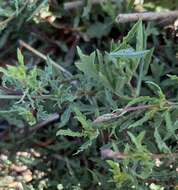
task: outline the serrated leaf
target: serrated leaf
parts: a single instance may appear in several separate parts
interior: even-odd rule
[[[76,114],[75,118],[77,118],[77,119],[82,125],[82,126],[85,130],[89,130],[93,129],[91,122],[87,121],[86,117],[83,115],[77,107],[75,107],[74,110]]]
[[[98,73],[96,64],[95,63],[96,53],[94,52],[89,55],[89,56],[82,53],[81,49],[78,46],[77,49],[81,62],[80,63],[76,63],[77,68],[81,71],[85,73],[87,76],[94,77],[96,80],[97,78],[97,73]]]
[[[89,148],[92,144],[92,140],[89,140],[85,142],[78,150],[74,155],[76,155],[85,150]]]

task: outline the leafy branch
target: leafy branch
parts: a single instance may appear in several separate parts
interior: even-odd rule
[[[118,152],[114,152],[113,150],[109,149],[102,149],[101,151],[101,155],[105,158],[120,159],[132,158],[133,160],[133,155],[130,155],[126,153]],[[151,158],[154,160],[158,159],[167,158],[177,159],[178,157],[178,153],[174,153],[156,154],[150,153]]]
[[[158,110],[168,109],[172,108],[176,106],[176,108],[178,104],[176,102],[174,103],[168,101],[165,103],[165,107],[159,107],[161,106],[157,104],[153,105],[141,105],[129,107],[127,106],[124,108],[119,109],[115,110],[111,113],[104,114],[96,118],[93,122],[94,124],[98,124],[109,121],[113,119],[114,119],[118,118],[126,114],[126,113],[142,110],[156,109],[155,108]]]

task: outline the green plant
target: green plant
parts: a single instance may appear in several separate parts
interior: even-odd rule
[[[0,25],[1,29],[0,40],[0,63],[4,63],[0,69],[1,80],[0,93],[0,135],[1,139],[0,146],[1,150],[0,161],[0,187],[4,181],[6,186],[9,179],[17,178],[25,189],[38,189],[42,190],[49,189],[100,189],[104,190],[117,189],[161,189],[175,189],[178,183],[177,162],[178,155],[177,150],[177,135],[178,127],[177,116],[178,112],[177,91],[177,60],[176,56],[177,46],[174,39],[168,37],[166,32],[152,23],[143,24],[140,20],[128,31],[129,27],[115,24],[114,20],[119,12],[131,12],[134,8],[134,1],[112,0],[93,5],[90,1],[85,1],[83,7],[67,10],[66,1],[46,0],[24,1],[20,0],[8,1],[0,1]],[[20,172],[15,172],[11,169],[14,164],[27,167],[33,173],[32,179],[29,183],[21,180]],[[146,1],[138,8],[154,10],[162,9],[167,6],[167,1]],[[21,46],[17,49],[17,62],[14,54],[18,40]],[[78,57],[75,58],[75,47],[78,43],[77,51]],[[169,2],[170,9],[177,5]],[[6,153],[7,160],[3,160]],[[24,47],[31,51],[25,51]]]
[[[147,38],[148,30],[139,20],[133,27],[126,37],[123,38],[122,42],[111,44],[111,52],[102,53],[98,50],[89,55],[85,55],[78,47],[78,53],[81,59],[75,64],[79,71],[75,76],[67,77],[53,66],[48,57],[47,64],[41,69],[35,66],[31,67],[25,64],[24,58],[20,50],[17,51],[18,62],[18,66],[8,66],[0,70],[3,74],[2,83],[4,89],[13,90],[17,95],[1,94],[0,99],[8,99],[9,103],[6,110],[1,110],[1,117],[6,118],[10,122],[15,121],[16,127],[26,127],[33,128],[35,124],[47,118],[51,114],[56,113],[60,113],[60,120],[55,125],[55,129],[48,132],[60,142],[51,147],[47,150],[53,154],[57,150],[69,150],[68,156],[72,158],[64,158],[67,167],[72,178],[69,184],[62,178],[62,183],[67,189],[79,182],[83,189],[91,186],[91,179],[96,181],[92,184],[105,189],[114,187],[121,189],[127,188],[148,189],[147,183],[151,180],[158,180],[161,185],[167,187],[171,187],[165,183],[170,180],[172,185],[176,183],[177,174],[175,168],[174,171],[167,167],[167,163],[172,163],[177,157],[176,153],[177,129],[177,102],[172,101],[165,94],[163,83],[157,83],[156,78],[152,77],[152,73],[150,69],[154,63],[153,49],[147,51]],[[108,173],[108,167],[106,163],[101,161],[99,149],[104,147],[113,148],[115,151],[119,150],[124,155],[120,160],[113,156],[114,161],[107,161],[113,174],[113,180],[110,180],[111,184],[107,182],[111,177],[107,176],[105,181],[103,175],[95,168],[93,172],[89,163],[82,168],[79,163],[73,163],[76,156],[90,157],[92,162],[99,170],[103,170]],[[177,78],[173,75],[168,75],[167,84],[177,84]],[[154,164],[156,159],[162,159],[164,164],[158,167]],[[84,175],[82,179],[77,179],[77,175]],[[66,170],[64,176],[69,176]],[[171,142],[170,146],[167,142]],[[173,157],[169,157],[172,153]]]

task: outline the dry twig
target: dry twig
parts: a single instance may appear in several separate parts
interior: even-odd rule
[[[71,10],[77,9],[84,6],[85,5],[85,1],[83,0],[79,0],[77,1],[64,3],[64,10],[68,11]],[[103,2],[106,0],[92,0],[92,4],[98,4]]]
[[[140,19],[146,21],[152,21],[166,19],[171,18],[175,19],[178,18],[178,10],[174,11],[170,11],[156,12],[148,12],[136,13],[120,14],[117,16],[116,21],[118,23],[123,23],[132,22],[136,21]]]

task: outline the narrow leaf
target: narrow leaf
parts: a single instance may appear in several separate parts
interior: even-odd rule
[[[59,135],[67,136],[76,137],[82,137],[83,136],[82,133],[71,131],[73,130],[68,129],[66,130],[60,130],[56,133],[57,137]]]
[[[136,51],[132,50],[134,49],[121,49],[123,50],[116,51],[109,53],[109,57],[110,56],[113,58],[119,58],[117,57],[124,58],[141,58],[145,56],[149,51],[150,50]]]
[[[17,50],[17,57],[18,61],[21,66],[24,66],[24,57],[21,52],[19,48]]]

